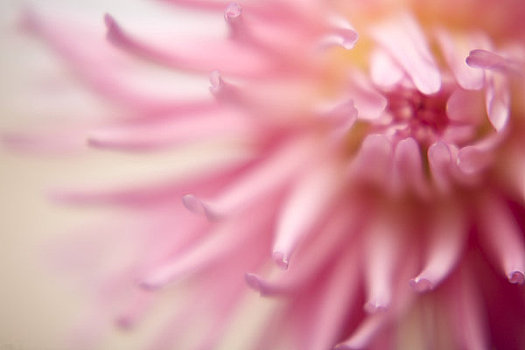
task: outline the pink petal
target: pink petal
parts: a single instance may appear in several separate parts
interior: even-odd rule
[[[521,284],[525,284],[525,243],[523,237],[522,232],[515,219],[507,207],[497,198],[486,197],[481,204],[480,215],[482,222],[480,230],[483,235],[483,242],[487,251],[491,254],[495,262],[507,277],[511,283]]]
[[[299,243],[304,240],[307,235],[311,234],[314,227],[331,209],[334,199],[340,190],[339,186],[340,182],[337,175],[339,170],[331,164],[321,163],[316,165],[302,176],[291,190],[282,207],[278,221],[273,248],[273,257],[277,264],[284,268],[288,267],[289,260],[292,254]]]
[[[230,185],[222,190],[218,195],[212,198],[202,200],[198,206],[192,198],[185,197],[185,203],[188,209],[201,213],[207,212],[213,217],[219,217],[234,214],[244,207],[262,196],[266,195],[270,192],[274,192],[280,190],[289,180],[295,176],[297,172],[302,170],[314,152],[311,140],[297,140],[293,139],[287,143],[280,145],[277,152],[270,154],[268,158],[246,172],[242,175],[236,177],[234,182]]]
[[[363,182],[382,187],[386,187],[392,167],[393,155],[392,143],[382,134],[371,134],[366,137],[363,142],[360,150],[354,161],[351,165],[351,173]]]
[[[459,85],[466,90],[478,90],[482,88],[484,84],[484,75],[482,71],[474,69],[465,63],[465,58],[471,50],[480,45],[481,39],[473,37],[467,38],[463,38],[463,41],[453,38],[451,34],[444,29],[437,31],[438,40],[448,65],[449,65]]]
[[[372,36],[392,57],[396,62],[412,80],[416,87],[424,94],[430,95],[439,91],[441,87],[441,74],[433,58],[425,38],[419,26],[411,16],[405,15],[375,27],[372,31]]]
[[[387,218],[385,214],[378,213],[371,221],[370,225],[365,231],[364,263],[366,291],[366,300],[365,309],[368,313],[385,312],[390,306],[393,291],[395,272],[400,261],[402,249],[401,237],[403,228],[397,219]]]
[[[135,55],[171,68],[187,71],[208,72],[214,70],[219,70],[231,74],[243,76],[247,76],[267,71],[269,67],[267,63],[259,57],[255,53],[238,46],[229,42],[204,42],[200,40],[197,46],[196,42],[185,43],[177,42],[177,46],[180,50],[175,50],[173,44],[169,46],[172,50],[168,51],[164,48],[156,47],[146,42],[135,38],[126,33],[110,15],[106,15],[105,19],[108,30],[107,36],[109,41],[115,45]],[[209,52],[214,52],[211,57]]]
[[[437,209],[429,223],[429,238],[427,242],[427,251],[423,270],[414,278],[410,282],[411,286],[418,292],[424,292],[435,289],[450,273],[455,266],[460,257],[466,236],[466,226],[460,209],[454,206],[446,207]]]
[[[367,77],[358,71],[353,71],[350,77],[348,89],[346,93],[352,97],[354,104],[358,111],[358,119],[367,120],[374,120],[379,118],[383,113],[387,105],[387,99],[375,89],[369,81]]]
[[[428,157],[432,178],[435,184],[440,191],[445,193],[449,191],[450,187],[452,156],[451,152],[449,148],[444,142],[438,141],[430,146],[428,150]]]
[[[401,82],[405,75],[403,69],[382,49],[377,49],[372,52],[370,60],[370,72],[371,78],[375,85],[385,88],[389,88]]]
[[[479,49],[471,51],[466,60],[467,64],[472,67],[490,70],[499,71],[506,73],[515,74],[523,74],[523,69],[519,63],[514,61],[510,59],[505,58],[491,51]]]
[[[452,121],[462,123],[467,123],[473,125],[480,125],[484,120],[485,111],[483,108],[483,95],[479,92],[468,91],[458,88],[453,91],[447,101],[447,117]]]

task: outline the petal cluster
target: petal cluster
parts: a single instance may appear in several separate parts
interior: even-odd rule
[[[82,33],[72,26],[29,12],[24,19],[25,27],[48,43],[70,65],[85,84],[128,114],[74,130],[94,148],[130,152],[145,152],[221,140],[243,150],[246,156],[185,177],[118,189],[63,191],[56,198],[71,204],[115,206],[130,212],[129,222],[120,229],[132,232],[135,255],[103,280],[100,295],[106,312],[122,327],[131,328],[152,308],[160,289],[189,287],[188,298],[152,343],[151,349],[181,348],[181,338],[189,349],[216,349],[240,298],[254,289],[264,296],[282,301],[252,344],[253,349],[327,349],[444,348],[457,349],[522,348],[525,319],[525,237],[523,112],[518,98],[524,91],[525,47],[515,36],[503,41],[493,26],[458,27],[424,22],[424,5],[401,5],[384,15],[374,2],[282,1],[278,0],[235,2],[203,0],[165,0],[171,5],[213,12],[224,17],[227,34],[224,39],[198,39],[164,45],[120,25],[117,18],[106,14],[107,42],[96,42],[100,51],[77,45]],[[209,75],[210,98],[193,100],[162,98],[127,84],[121,60],[154,64],[179,71]],[[51,137],[9,139],[12,144],[26,148],[59,148],[66,140]],[[197,328],[202,331],[199,337],[186,336]],[[366,13],[368,20],[347,20]],[[525,11],[522,5],[514,4],[516,11]]]

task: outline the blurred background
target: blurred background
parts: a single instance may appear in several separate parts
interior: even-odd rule
[[[92,151],[76,155],[38,155],[15,152],[2,145],[0,149],[0,265],[2,280],[0,291],[0,350],[55,350],[70,349],[69,334],[89,307],[87,291],[77,287],[58,272],[51,262],[56,244],[76,230],[91,222],[103,219],[108,213],[98,209],[80,210],[52,203],[48,196],[50,189],[62,187],[69,188],[78,184],[117,183],[133,175],[133,179],[147,179],[152,176],[161,177],[172,172],[214,157],[213,152],[198,150],[180,152],[172,154],[140,155],[118,154]],[[44,11],[80,15],[103,35],[105,29],[102,19],[105,12],[114,14],[123,21],[154,32],[169,26],[184,33],[207,32],[222,33],[213,29],[213,25],[222,25],[222,17],[193,20],[190,13],[170,11],[168,16],[165,8],[152,5],[150,1],[113,0],[109,2],[101,0],[40,0],[33,3],[20,0],[1,0],[0,6],[0,130],[2,134],[25,130],[33,130],[70,120],[82,119],[86,111],[92,114],[105,108],[96,98],[75,86],[62,63],[53,56],[42,43],[19,30],[18,22],[23,9],[34,7]],[[116,331],[101,345],[100,349],[139,349],[147,332],[136,332],[132,334]],[[186,80],[179,87],[186,95],[196,91],[207,91],[207,78],[190,79],[186,77],[177,77]]]

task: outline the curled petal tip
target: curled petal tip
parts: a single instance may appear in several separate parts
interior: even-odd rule
[[[417,292],[420,293],[424,293],[430,291],[434,288],[434,284],[429,280],[425,278],[416,277],[416,278],[411,279],[409,283],[412,288]]]
[[[284,253],[276,251],[272,255],[273,260],[274,260],[278,267],[284,270],[287,270],[289,265],[289,260],[284,254]]]
[[[525,284],[525,276],[523,272],[519,271],[514,271],[510,273],[508,277],[509,282],[513,284],[517,284],[521,285]]]

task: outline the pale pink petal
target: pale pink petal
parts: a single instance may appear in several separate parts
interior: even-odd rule
[[[424,94],[432,94],[438,92],[441,87],[441,74],[433,58],[425,38],[419,26],[412,17],[408,15],[404,15],[375,27],[372,31],[373,38],[385,49],[412,80],[417,88]]]
[[[370,60],[370,72],[371,78],[375,85],[385,88],[390,88],[397,84],[401,82],[405,75],[404,71],[399,66],[383,49],[377,49],[372,52]]]
[[[421,154],[417,142],[412,138],[408,138],[399,142],[396,146],[394,154],[393,189],[394,193],[400,194],[408,190],[412,191],[421,198],[427,198],[429,194],[429,190],[425,175],[423,172],[423,166],[421,160]]]
[[[472,34],[470,38],[454,38],[446,29],[441,29],[437,31],[437,38],[448,65],[451,68],[458,83],[463,89],[470,90],[480,90],[484,85],[484,76],[483,71],[474,69],[465,63],[465,57],[467,57],[470,51],[479,45],[480,39],[477,40]]]

